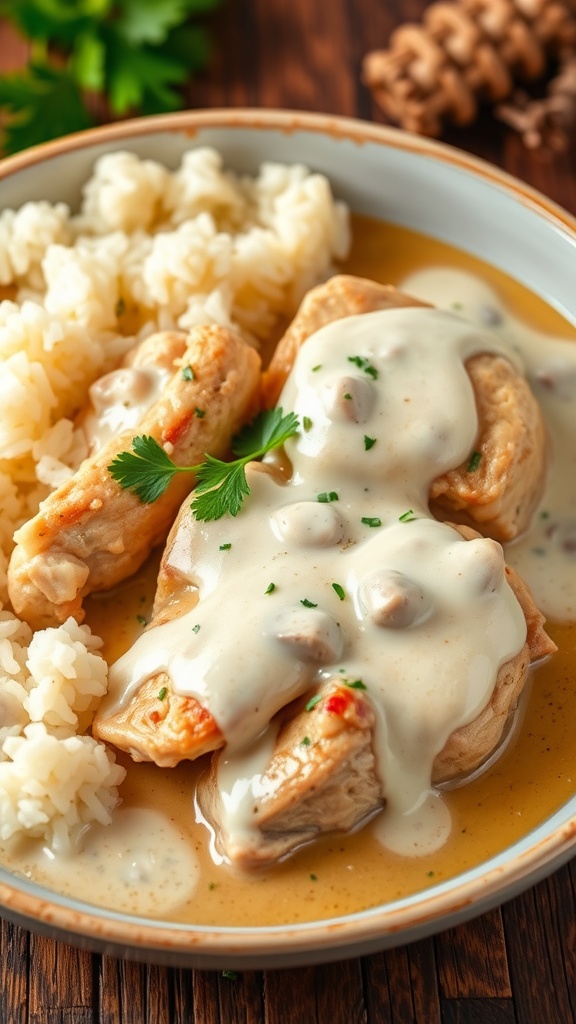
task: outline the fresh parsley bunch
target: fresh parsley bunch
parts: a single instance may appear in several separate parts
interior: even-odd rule
[[[112,116],[119,117],[129,114],[154,114],[183,107],[181,88],[191,75],[205,66],[210,56],[210,42],[207,29],[196,20],[219,6],[222,0],[0,0],[0,16],[8,19],[31,44],[30,62],[25,70],[0,76],[0,109],[5,116],[2,146],[9,153],[93,125],[95,119],[90,109],[103,101]]]

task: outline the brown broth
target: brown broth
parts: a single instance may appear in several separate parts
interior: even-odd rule
[[[514,739],[494,766],[470,784],[445,794],[453,819],[452,835],[444,847],[429,858],[402,858],[384,849],[374,838],[370,826],[354,834],[316,841],[273,868],[250,875],[212,864],[208,850],[208,833],[194,822],[194,791],[197,774],[204,766],[185,764],[171,770],[130,763],[122,792],[124,806],[154,806],[170,816],[188,835],[202,862],[203,876],[193,899],[170,914],[170,920],[218,926],[268,925],[308,921],[350,913],[412,894],[476,866],[516,841],[552,814],[576,792],[576,748],[569,735],[569,724],[576,719],[576,624],[550,624],[549,632],[560,648],[556,656],[535,671]],[[402,228],[382,224],[364,217],[353,217],[353,250],[343,270],[395,285],[409,272],[430,265],[456,266],[476,274],[493,286],[511,311],[539,329],[574,339],[574,332],[558,314],[508,276],[451,247]],[[105,640],[105,655],[112,660],[121,655],[142,628],[136,616],[149,615],[158,560],[109,596],[88,600],[88,622]]]

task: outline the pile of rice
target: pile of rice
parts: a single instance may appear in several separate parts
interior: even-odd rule
[[[251,344],[259,345],[283,318],[292,316],[307,289],[333,272],[333,260],[345,257],[349,244],[347,209],[333,198],[327,179],[299,165],[263,164],[256,177],[239,176],[223,168],[221,156],[211,148],[196,148],[185,154],[176,172],[126,151],[101,157],[84,189],[81,209],[74,215],[65,203],[31,202],[0,214],[0,714],[0,842],[21,831],[44,838],[62,849],[88,821],[108,821],[122,773],[105,747],[84,734],[96,705],[106,688],[106,664],[97,652],[101,642],[73,621],[35,635],[9,612],[6,573],[15,530],[35,513],[47,494],[71,475],[87,452],[83,435],[73,420],[95,378],[115,367],[128,349],[152,332],[212,322],[237,328]]]

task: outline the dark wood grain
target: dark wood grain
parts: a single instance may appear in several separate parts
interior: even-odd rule
[[[576,1018],[576,866],[574,862],[512,902],[470,923],[409,946],[334,965],[265,972],[245,972],[235,978],[218,973],[145,966],[85,953],[0,922],[0,1024],[232,1024],[571,1024]],[[212,18],[217,43],[210,69],[188,86],[187,97],[191,107],[260,106],[312,110],[384,121],[360,79],[361,58],[371,47],[384,46],[392,29],[402,21],[419,19],[425,0],[230,0]],[[576,178],[573,152],[551,159],[526,151],[519,140],[484,110],[474,125],[465,130],[447,130],[444,140],[500,165],[576,214]],[[0,23],[0,69],[19,67],[26,58],[26,46]]]

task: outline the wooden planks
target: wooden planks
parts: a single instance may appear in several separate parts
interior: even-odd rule
[[[568,1024],[576,1019],[576,866],[574,862],[517,899],[475,921],[406,947],[332,965],[265,972],[245,972],[234,979],[218,973],[144,966],[78,951],[0,921],[0,1024],[222,1024]],[[384,120],[359,80],[360,63],[366,50],[385,43],[391,30],[403,20],[419,18],[425,0],[259,0],[230,0],[213,18],[217,44],[211,69],[188,86],[190,106],[275,106],[317,110]],[[471,129],[447,131],[446,140],[501,165],[576,213],[576,178],[573,155],[565,154],[552,161],[526,152],[519,141],[485,112]],[[20,67],[26,55],[25,45],[0,23],[0,68]]]

